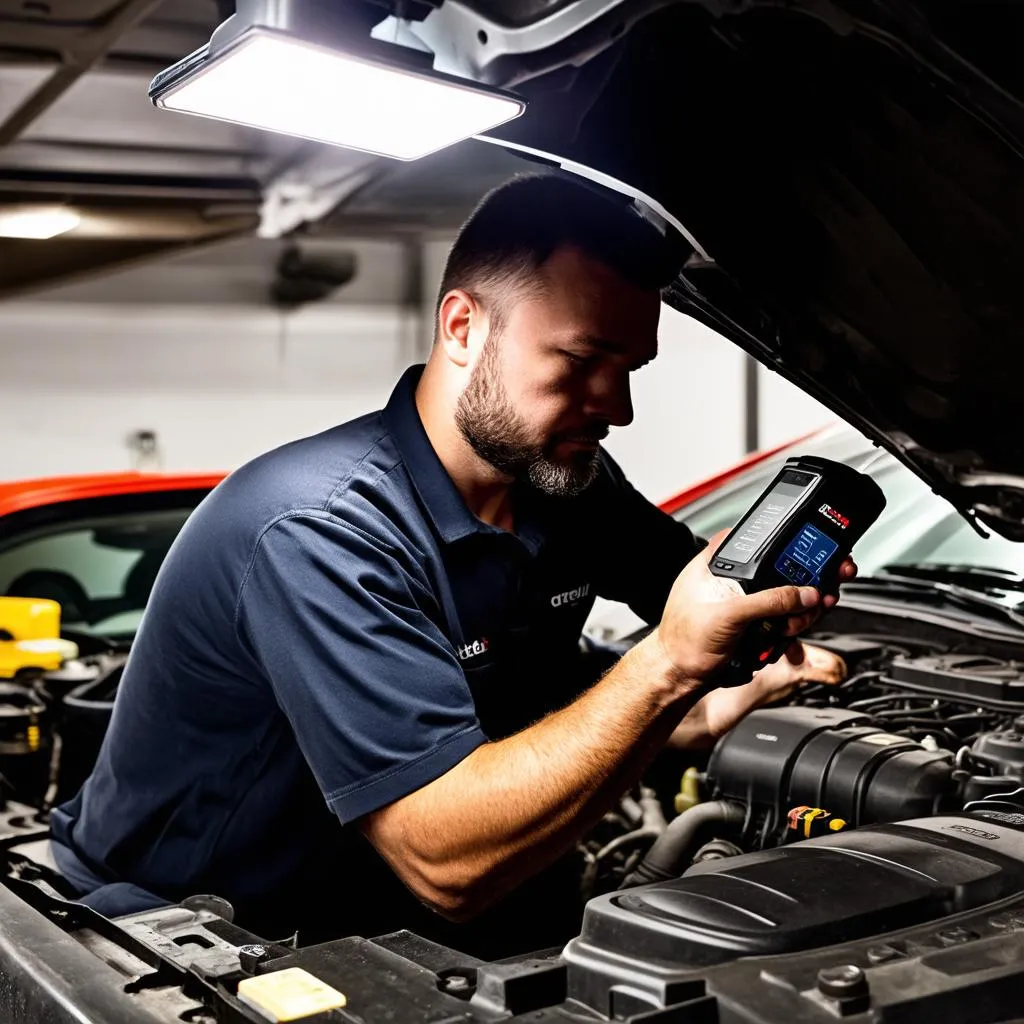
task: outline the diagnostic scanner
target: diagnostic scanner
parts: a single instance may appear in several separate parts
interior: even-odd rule
[[[818,588],[823,593],[838,593],[838,570],[857,542],[885,508],[885,495],[873,479],[843,464],[819,457],[804,456],[789,459],[769,486],[723,542],[709,563],[713,575],[736,580],[747,594],[788,584]],[[739,685],[749,681],[756,670],[778,659],[793,641],[784,635],[785,619],[766,619],[749,626],[717,681],[718,685]]]

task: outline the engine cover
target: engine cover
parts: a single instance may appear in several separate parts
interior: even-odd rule
[[[790,808],[802,805],[821,807],[852,825],[892,822],[950,808],[956,792],[951,783],[953,760],[949,752],[925,750],[919,743],[869,726],[866,715],[844,710],[790,707],[754,711],[717,743],[709,762],[707,778],[716,798],[731,799],[774,812],[776,824]]]
[[[708,968],[744,957],[787,954],[816,950],[934,922],[1020,894],[1024,886],[1024,831],[1009,825],[964,814],[876,826],[812,840],[790,846],[697,865],[680,879],[597,897],[587,905],[581,935],[566,947],[571,995],[605,1014],[615,1001],[614,992],[646,992],[652,1006],[663,1004],[688,977],[712,978]]]

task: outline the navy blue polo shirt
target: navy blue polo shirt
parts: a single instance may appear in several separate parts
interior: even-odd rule
[[[487,525],[471,514],[429,443],[414,403],[421,366],[405,373],[385,409],[268,453],[233,473],[194,511],[162,566],[121,682],[110,726],[94,771],[77,797],[52,812],[56,862],[79,891],[117,894],[93,905],[111,914],[144,909],[153,898],[175,902],[197,892],[215,892],[243,907],[288,906],[304,883],[345,875],[331,832],[414,791],[448,771],[482,743],[509,735],[574,698],[578,683],[572,671],[582,627],[597,595],[625,602],[649,622],[657,621],[675,575],[696,550],[691,533],[639,496],[604,452],[597,481],[576,498],[554,498],[518,485],[513,496],[515,534]]]

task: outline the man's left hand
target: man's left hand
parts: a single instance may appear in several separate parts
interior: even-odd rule
[[[783,699],[803,684],[814,683],[833,685],[840,683],[846,678],[847,668],[842,658],[831,652],[811,644],[795,641],[787,650],[782,657],[757,672],[749,685],[757,691],[757,706]]]
[[[754,709],[785,698],[802,685],[813,683],[832,685],[840,683],[846,676],[846,665],[840,657],[821,648],[795,641],[781,658],[755,673],[750,683],[740,686],[711,690],[695,705],[676,729],[670,741],[672,746],[698,747],[711,745]]]

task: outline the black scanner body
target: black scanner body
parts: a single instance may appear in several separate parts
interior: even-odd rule
[[[846,465],[818,457],[802,456],[789,459],[717,550],[710,563],[711,573],[737,581],[747,594],[788,584],[817,587],[823,594],[838,592],[840,567],[858,541],[886,507],[884,494],[873,479]],[[784,636],[785,620],[766,619],[751,625],[739,642],[731,660],[715,680],[716,685],[739,685],[748,681],[757,669],[779,658],[793,640]]]

